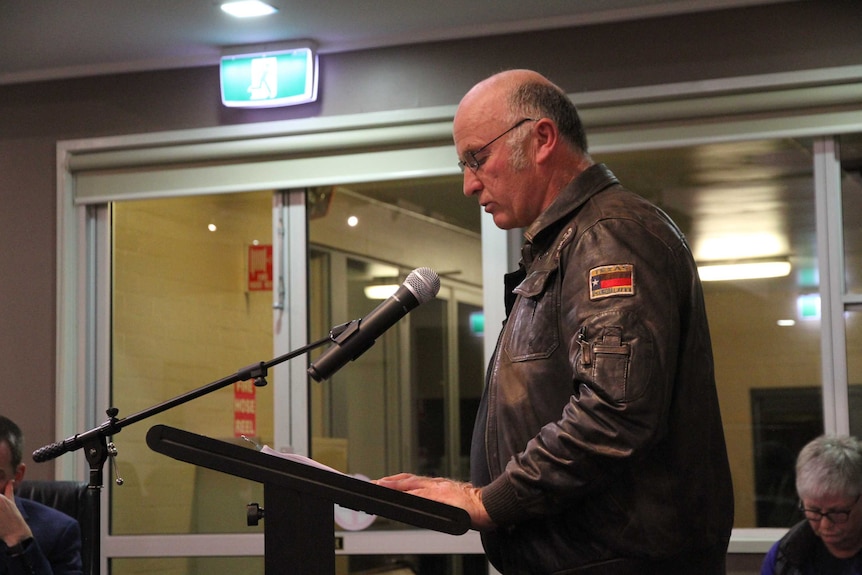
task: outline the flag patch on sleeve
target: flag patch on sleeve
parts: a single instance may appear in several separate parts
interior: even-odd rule
[[[630,296],[634,295],[634,266],[631,264],[615,264],[598,267],[591,269],[589,274],[590,290],[590,299],[593,300],[614,296]]]

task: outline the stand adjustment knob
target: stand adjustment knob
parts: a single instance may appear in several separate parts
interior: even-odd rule
[[[256,526],[259,524],[259,520],[265,518],[265,510],[260,507],[258,503],[252,502],[247,505],[247,526]]]

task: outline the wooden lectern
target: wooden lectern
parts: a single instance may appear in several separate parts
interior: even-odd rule
[[[465,510],[383,487],[362,480],[163,425],[155,425],[147,432],[147,444],[152,450],[182,461],[264,484],[264,508],[265,574],[270,575],[289,573],[299,575],[333,575],[335,571],[334,504],[401,522],[418,527],[455,535],[464,534],[470,527],[470,518]]]

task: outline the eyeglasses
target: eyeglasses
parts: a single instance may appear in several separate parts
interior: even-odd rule
[[[529,118],[524,118],[498,136],[494,138],[478,149],[474,151],[470,151],[464,152],[467,158],[458,162],[458,165],[462,173],[464,172],[466,167],[468,167],[475,172],[483,164],[486,159],[478,160],[477,155],[488,148],[492,144],[512,131],[529,121],[536,121],[535,119]]]
[[[860,493],[849,508],[842,510],[838,510],[826,512],[822,512],[818,510],[805,508],[800,500],[799,504],[799,508],[804,514],[806,519],[811,522],[818,523],[825,517],[833,524],[841,524],[846,523],[849,519],[850,514],[862,495]]]

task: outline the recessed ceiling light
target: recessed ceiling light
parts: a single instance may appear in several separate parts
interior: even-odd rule
[[[721,281],[784,277],[790,274],[791,264],[787,261],[756,261],[754,262],[730,263],[711,263],[697,266],[701,281]]]
[[[223,3],[220,7],[224,12],[238,18],[245,18],[269,15],[279,11],[274,7],[258,0],[239,0]]]

